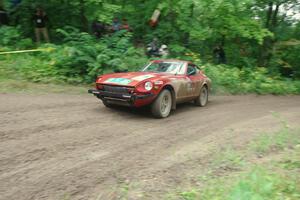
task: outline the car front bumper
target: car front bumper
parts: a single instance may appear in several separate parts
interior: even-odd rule
[[[87,92],[93,94],[100,99],[105,102],[115,104],[129,106],[139,106],[144,101],[146,101],[152,97],[154,97],[154,94],[151,93],[147,94],[125,94],[110,92],[101,90],[91,89]]]

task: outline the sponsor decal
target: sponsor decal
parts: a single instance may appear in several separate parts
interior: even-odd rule
[[[109,78],[109,79],[104,82],[107,83],[113,83],[117,84],[126,85],[132,82],[132,80],[124,78]]]
[[[138,81],[142,81],[147,79],[155,77],[154,75],[140,75],[142,76],[133,77],[132,80]]]
[[[155,81],[154,84],[157,85],[163,85],[165,83],[163,81],[157,80],[159,81]]]

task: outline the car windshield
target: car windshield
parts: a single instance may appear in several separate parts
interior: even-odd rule
[[[153,62],[146,66],[142,71],[146,72],[150,72],[167,73],[176,74],[180,71],[183,64],[182,62],[176,62],[165,61],[161,62]]]

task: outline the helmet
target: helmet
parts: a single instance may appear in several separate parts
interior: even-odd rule
[[[160,47],[163,49],[168,49],[168,46],[164,44]]]

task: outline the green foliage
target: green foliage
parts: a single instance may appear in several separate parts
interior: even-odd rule
[[[25,39],[20,30],[20,27],[18,27],[4,26],[0,28],[0,33],[1,37],[0,38],[0,51],[22,49],[30,48],[33,47],[33,43],[31,39],[26,38]]]
[[[272,151],[276,151],[281,150],[288,147],[292,147],[298,144],[300,144],[300,139],[298,135],[300,133],[297,131],[292,131],[287,128],[283,128],[283,129],[273,134],[262,134],[257,138],[253,141],[251,142],[250,147],[253,151],[260,154],[264,154],[268,153]]]
[[[224,163],[231,165],[235,163],[240,163],[242,155],[247,161],[247,165],[240,165],[240,172],[235,171],[233,173],[227,170],[222,174],[209,171],[209,176],[205,176],[205,179],[201,179],[203,186],[198,189],[193,189],[183,192],[178,193],[178,195],[181,199],[198,200],[254,200],[279,200],[283,199],[296,200],[300,198],[300,177],[298,172],[300,165],[300,149],[299,138],[300,140],[299,130],[286,129],[286,122],[280,122],[284,125],[283,130],[267,135],[273,135],[267,139],[263,138],[264,143],[256,143],[256,148],[260,145],[268,151],[270,147],[275,145],[279,147],[280,153],[274,152],[277,159],[272,158],[272,159],[253,160],[253,153],[251,146],[250,148],[246,147],[243,151],[238,153],[231,148],[225,151],[219,152],[213,157],[212,165],[217,169],[224,166]],[[271,139],[270,145],[265,148],[265,142]],[[254,141],[262,141],[261,136],[260,136]],[[265,153],[263,156],[267,156]]]
[[[276,189],[276,185],[277,185],[279,181],[277,177],[275,179],[274,175],[271,176],[264,171],[260,169],[255,169],[255,170],[238,182],[238,184],[234,187],[229,196],[228,199],[232,200],[237,199],[246,199],[257,200],[270,199],[274,199],[277,191]]]
[[[198,195],[197,191],[193,190],[190,191],[185,192],[181,192],[180,194],[180,197],[184,200],[192,200],[196,199],[196,198]]]
[[[116,69],[131,70],[135,70],[143,66],[148,60],[144,54],[144,50],[134,48],[131,42],[132,35],[130,33],[121,31],[110,36],[105,37],[100,40],[98,40],[92,36],[73,27],[67,27],[64,29],[58,29],[57,33],[62,35],[64,41],[63,45],[48,44],[41,47],[52,50],[36,54],[36,56],[26,55],[25,54],[12,57],[8,57],[8,65],[12,66],[25,78],[34,82],[66,82],[74,84],[85,83],[91,83],[98,75],[112,72]],[[11,59],[16,59],[16,61],[12,63]]]
[[[291,152],[289,157],[287,157],[283,160],[279,162],[279,164],[283,169],[290,170],[299,170],[300,168],[300,159],[299,161],[300,155],[300,144],[297,145],[293,147],[295,148],[292,149],[296,150]],[[300,132],[300,130],[297,131]]]
[[[8,72],[9,70],[9,75],[21,80],[29,80],[33,82],[37,82],[50,83],[55,82],[64,83],[64,82],[67,78],[59,74],[58,70],[51,65],[48,61],[44,60],[28,55],[24,55],[20,56],[16,55],[11,55],[13,56],[8,56],[6,61],[2,64],[1,68],[3,72]]]
[[[64,45],[58,47],[54,53],[49,58],[51,63],[58,68],[63,69],[63,75],[70,77],[83,77],[83,80],[89,82],[93,81],[95,77],[101,74],[113,72],[116,69],[122,69],[133,70],[143,65],[147,60],[144,54],[144,52],[139,49],[134,48],[130,40],[132,36],[130,33],[121,31],[110,36],[105,37],[100,40],[96,39],[87,33],[81,32],[75,29],[71,30],[63,30],[59,29],[58,32],[62,34],[65,42]]]
[[[245,162],[241,155],[231,147],[223,149],[222,149],[214,159],[213,164],[217,166],[219,166],[225,169],[238,169],[244,165],[245,165]]]
[[[55,0],[28,0],[21,3],[18,7],[10,8],[9,1],[5,1],[6,8],[10,13],[11,24],[16,27],[0,27],[0,51],[34,48],[33,41],[29,38],[34,38],[34,24],[31,19],[37,5],[43,6],[49,18],[48,27],[51,39],[54,44],[45,46],[55,48],[55,51],[35,54],[31,60],[26,64],[26,59],[21,59],[22,64],[26,65],[23,69],[26,77],[35,81],[45,81],[46,78],[38,78],[39,74],[53,76],[55,80],[65,81],[74,83],[91,82],[97,75],[111,72],[116,68],[133,70],[147,63],[143,48],[136,48],[136,46],[143,47],[155,37],[159,38],[160,44],[168,44],[172,58],[179,58],[193,61],[199,64],[207,66],[205,70],[212,79],[216,90],[235,94],[240,93],[277,94],[300,94],[300,76],[299,37],[300,23],[291,17],[282,16],[281,12],[273,18],[275,25],[271,28],[266,26],[269,1],[261,0],[257,1],[245,0],[240,1],[224,0],[204,0],[200,1],[188,0],[156,0],[144,1],[140,0],[129,2],[120,1],[84,0],[65,1]],[[126,18],[133,29],[133,33],[121,32],[107,35],[99,40],[89,34],[92,20],[98,19],[110,27],[113,17]],[[214,59],[213,50],[216,45],[223,45],[227,59],[227,65],[219,66],[213,65]],[[263,68],[257,68],[263,48],[269,49],[270,53],[268,64]],[[155,9],[159,9],[161,13],[157,27],[149,27],[149,21]],[[280,1],[280,8],[296,5],[294,0]],[[197,57],[189,56],[194,51]]]
[[[242,199],[257,200],[277,200],[285,198],[286,199],[297,199],[299,197],[299,189],[297,186],[297,182],[292,180],[286,179],[275,174],[267,172],[263,169],[258,168],[254,168],[252,172],[251,172],[243,178],[234,186],[229,195],[227,199],[230,200]]]
[[[79,94],[86,93],[88,86],[80,84],[80,86],[68,85],[63,81],[57,79],[60,77],[54,76],[48,76],[48,74],[51,73],[51,68],[48,68],[48,72],[45,70],[48,63],[43,63],[39,60],[35,61],[33,57],[29,56],[25,56],[21,58],[17,58],[16,56],[8,56],[10,63],[6,60],[0,60],[0,92],[5,93],[14,93],[18,92],[35,93],[66,93]],[[38,71],[36,72],[31,70],[39,70],[43,68],[43,72]],[[33,79],[39,82],[44,82],[42,83],[33,83]],[[22,68],[24,67],[30,69],[28,70]],[[29,81],[25,80],[29,78]]]
[[[233,67],[226,65],[206,65],[204,70],[208,76],[212,79],[214,86],[215,90],[219,92],[229,92],[235,94],[242,93],[273,94],[279,95],[284,94],[300,94],[300,81],[293,81],[289,79],[285,79],[279,76],[271,76],[266,68],[241,68]]]
[[[298,180],[294,179],[295,178],[285,176],[285,177],[279,175],[271,172],[265,168],[259,167],[253,167],[251,170],[244,174],[234,177],[230,177],[231,180],[220,178],[213,180],[208,181],[205,187],[201,191],[197,191],[193,190],[185,192],[180,193],[180,197],[183,199],[194,200],[235,200],[239,199],[246,200],[275,200],[288,199],[295,200],[300,197],[300,189],[298,184]]]
[[[151,0],[147,1],[139,0],[134,1],[90,0],[76,0],[72,1],[50,0],[30,0],[24,1],[17,7],[11,8],[8,0],[5,1],[6,8],[11,14],[10,16],[12,25],[19,25],[21,30],[26,37],[33,38],[34,34],[34,26],[31,19],[36,6],[40,5],[44,8],[50,19],[48,25],[52,41],[60,43],[65,40],[62,34],[57,34],[56,29],[60,29],[66,26],[70,26],[75,27],[85,32],[89,32],[92,20],[98,19],[110,26],[114,17],[123,18],[127,18],[130,25],[133,29],[133,35],[132,39],[138,42],[147,43],[154,37],[158,37],[161,42],[170,46],[173,53],[173,57],[178,57],[178,54],[186,50],[201,53],[201,59],[207,62],[212,62],[212,50],[218,44],[223,44],[228,60],[228,64],[234,66],[250,68],[259,65],[259,60],[262,53],[262,49],[266,48],[271,51],[267,67],[288,77],[300,79],[299,56],[299,45],[282,49],[278,51],[272,51],[281,41],[299,40],[299,31],[300,23],[294,18],[285,15],[286,13],[280,12],[273,16],[271,29],[267,24],[268,8],[270,1],[262,0],[258,0],[254,1],[250,0],[234,1],[230,0],[204,0],[200,1],[188,0],[181,0],[177,1],[173,0]],[[280,9],[278,10],[289,9],[287,12],[298,9],[296,0],[286,0],[284,1],[272,1],[275,9],[275,4],[279,3]],[[153,28],[147,25],[155,9],[159,9],[161,12],[158,25]],[[267,39],[272,42],[266,43]],[[28,45],[28,40],[24,46]]]

